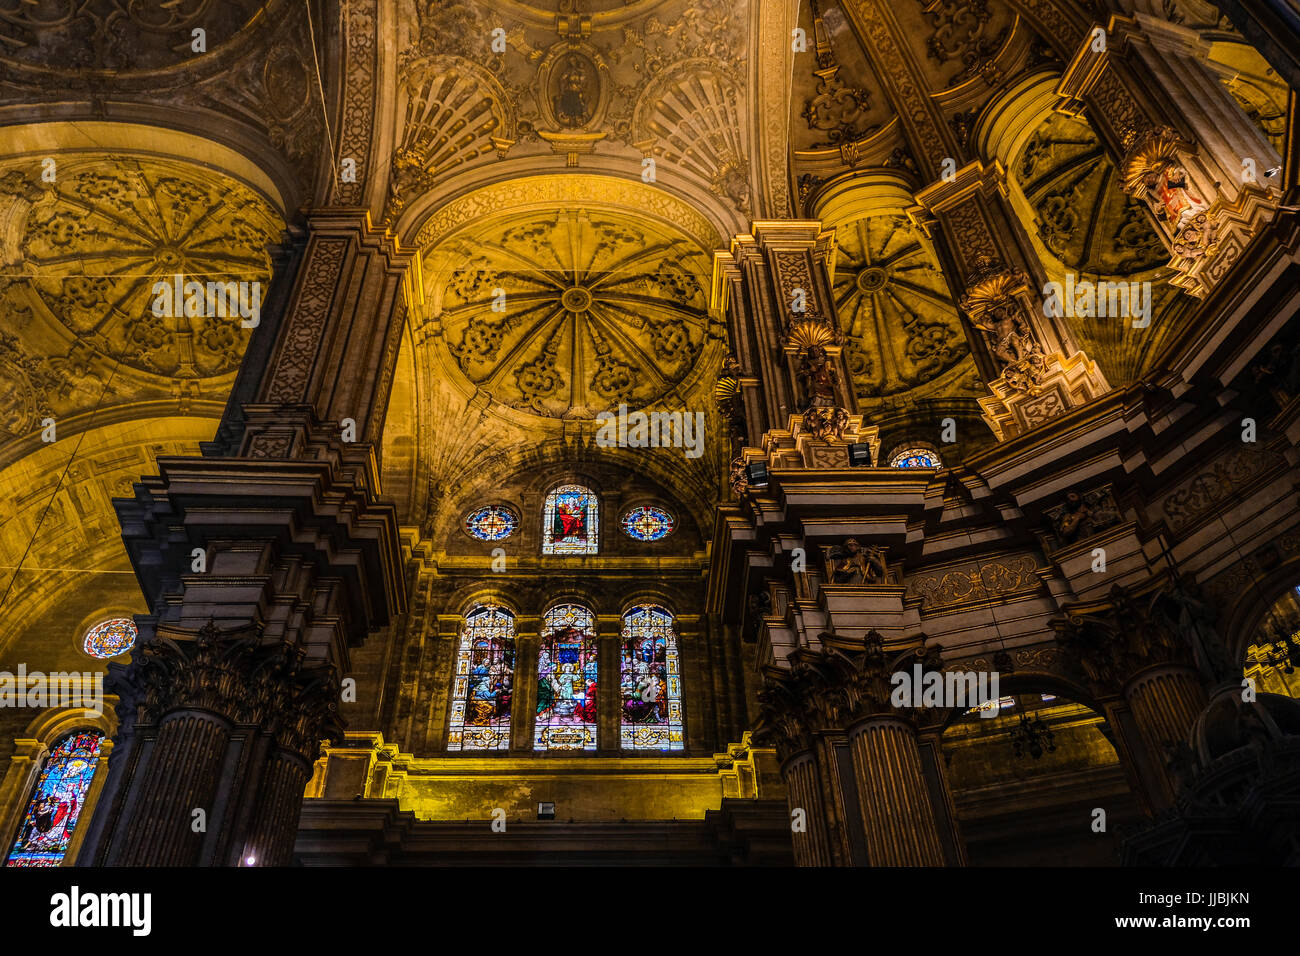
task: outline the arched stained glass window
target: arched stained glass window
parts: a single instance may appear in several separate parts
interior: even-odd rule
[[[662,607],[643,604],[629,609],[623,616],[621,678],[622,705],[621,720],[621,748],[631,750],[684,750],[680,668],[672,614]]]
[[[674,525],[674,518],[669,512],[662,508],[654,506],[641,506],[632,509],[625,513],[621,521],[622,531],[633,539],[647,542],[660,540],[672,532]]]
[[[550,492],[545,499],[542,548],[544,554],[571,555],[597,554],[599,538],[599,503],[597,495],[589,489],[579,485],[562,485]]]
[[[81,813],[98,761],[103,735],[93,730],[68,734],[56,743],[43,766],[5,865],[9,867],[31,867],[58,866],[66,853]]]
[[[94,657],[107,659],[123,653],[133,645],[137,636],[137,628],[131,620],[126,618],[117,618],[104,621],[88,629],[83,639],[83,648],[86,653]]]
[[[890,466],[897,468],[923,468],[936,469],[942,467],[942,462],[937,452],[932,449],[917,446],[900,449],[893,454],[890,459]]]
[[[539,651],[536,719],[534,735],[534,749],[539,751],[562,750],[595,750],[597,745],[597,668],[594,614],[585,607],[565,603],[551,609],[544,614]]]
[[[514,532],[518,525],[518,515],[510,508],[500,505],[489,505],[475,511],[465,518],[466,531],[472,536],[482,541],[495,541],[504,539]]]
[[[473,750],[508,750],[510,743],[512,688],[515,653],[514,617],[507,609],[494,605],[480,605],[468,613],[457,653],[448,741],[448,751]]]

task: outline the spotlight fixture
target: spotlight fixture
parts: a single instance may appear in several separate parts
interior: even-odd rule
[[[868,467],[872,465],[870,444],[866,442],[856,442],[847,445],[848,458],[850,466],[859,467]]]
[[[745,473],[748,485],[753,488],[766,488],[768,485],[768,475],[766,464],[760,461],[755,461],[746,465],[745,469]]]
[[[553,802],[543,802],[538,804],[537,818],[540,820],[554,820],[556,816],[555,805]]]

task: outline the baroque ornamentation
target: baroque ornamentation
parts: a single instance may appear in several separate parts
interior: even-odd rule
[[[822,545],[825,581],[828,584],[870,585],[891,582],[887,561],[887,549],[877,545],[862,546],[856,538],[848,538],[840,545]]]
[[[22,227],[17,249],[4,251],[10,261],[22,261],[27,277],[9,284],[5,293],[14,310],[31,313],[62,326],[68,338],[141,372],[190,379],[223,375],[236,369],[251,334],[239,316],[239,284],[262,300],[271,272],[267,246],[277,241],[281,221],[267,202],[243,184],[181,164],[158,160],[118,160],[110,167],[95,158],[60,158],[58,181],[32,192],[8,175],[0,195],[12,195]],[[155,285],[162,280],[172,290],[177,275],[204,286],[203,296],[184,295],[173,309],[170,296],[160,309]],[[223,308],[208,290],[210,283],[221,283]]]
[[[146,71],[175,66],[194,56],[192,30],[197,27],[204,29],[207,51],[214,51],[239,34],[261,12],[266,0],[186,0],[182,3],[142,3],[131,0],[51,0],[45,3],[9,2],[0,5],[0,56],[24,65],[62,71]]]
[[[1067,267],[1098,275],[1126,275],[1151,269],[1166,262],[1169,255],[1143,215],[1140,203],[1113,186],[1120,177],[1088,125],[1054,113],[1031,136],[1011,166],[1028,201],[1034,207],[1039,238]]]
[[[205,710],[237,723],[259,725],[274,735],[276,744],[310,763],[318,757],[321,739],[341,740],[342,726],[338,713],[339,677],[332,666],[306,666],[302,649],[288,643],[262,644],[255,627],[223,632],[210,620],[192,640],[176,640],[161,636],[140,647],[131,666],[110,672],[110,683],[115,685],[125,707],[140,707],[144,724],[156,724],[174,710]]]
[[[1003,598],[1014,594],[1034,592],[1042,586],[1037,573],[1037,563],[1032,555],[1025,554],[986,564],[971,562],[946,571],[909,576],[906,580],[908,598],[920,598],[923,612]]]
[[[984,332],[990,353],[1000,367],[1003,379],[1015,391],[1037,394],[1047,367],[1046,357],[1035,337],[1021,295],[1027,287],[1028,279],[1023,273],[988,264],[973,276],[960,305],[970,317],[973,326]]]
[[[1044,516],[1056,539],[1063,545],[1086,539],[1099,532],[1118,524],[1122,518],[1109,486],[1082,493],[1074,491],[1068,492],[1063,503],[1045,511]]]
[[[1176,626],[1160,604],[1161,594],[1138,600],[1117,584],[1109,593],[1110,609],[1099,614],[1071,614],[1057,637],[1069,664],[1081,670],[1096,690],[1117,690],[1135,674],[1150,666],[1171,662],[1191,664],[1190,646],[1176,633]]]
[[[1166,497],[1162,505],[1162,511],[1171,530],[1177,533],[1188,527],[1226,498],[1243,490],[1255,477],[1271,467],[1283,463],[1283,458],[1272,451],[1243,444],[1241,447],[1231,450],[1214,460],[1209,467],[1182,484],[1176,491]]]
[[[942,376],[970,354],[942,273],[922,244],[914,226],[903,216],[877,216],[844,224],[838,228],[834,293],[845,335],[845,352],[853,388],[860,401],[877,400],[908,391]]]
[[[424,270],[431,284],[430,296],[447,350],[469,382],[504,404],[550,417],[589,418],[624,404],[643,409],[668,393],[691,372],[703,350],[708,322],[702,277],[708,274],[708,264],[697,246],[666,226],[655,226],[622,213],[592,211],[520,215],[464,231],[429,251]]]
[[[1188,148],[1169,128],[1152,129],[1135,141],[1126,154],[1123,166],[1125,191],[1147,202],[1157,220],[1166,229],[1174,254],[1190,259],[1200,258],[1214,252],[1216,235],[1214,225],[1208,218],[1209,202],[1197,194],[1178,155],[1179,151]]]

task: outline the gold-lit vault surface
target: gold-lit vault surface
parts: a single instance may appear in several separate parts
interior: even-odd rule
[[[846,357],[858,399],[865,408],[929,383],[942,384],[949,395],[953,391],[981,394],[967,342],[942,273],[912,224],[902,215],[879,215],[855,220],[837,227],[837,258],[834,288],[836,303],[846,336]]]
[[[185,280],[259,283],[263,297],[271,274],[267,245],[277,241],[282,222],[266,199],[229,177],[178,162],[84,155],[59,155],[53,183],[43,181],[41,165],[28,162],[0,168],[0,261],[0,309],[6,318],[0,341],[0,443],[32,431],[47,415],[61,421],[80,412],[153,401],[180,408],[195,400],[224,401],[251,334],[238,314],[223,316],[154,315],[154,283],[181,274]]]
[[[1121,177],[1089,125],[1054,113],[1029,138],[1014,161],[1014,173],[1034,212],[1033,226],[1044,245],[1067,267],[1105,276],[1128,276],[1167,263],[1168,255],[1137,201],[1123,192]]]
[[[471,226],[432,249],[424,261],[430,316],[441,326],[441,343],[471,386],[503,405],[553,418],[589,418],[624,403],[640,409],[668,397],[690,373],[702,353],[708,321],[705,282],[710,266],[702,248],[671,227],[615,211],[569,208],[550,212],[532,212]]]
[[[397,87],[399,126],[386,212],[392,222],[423,194],[432,192],[441,197],[461,193],[451,182],[462,177],[482,186],[482,171],[501,160],[534,159],[536,168],[555,168],[569,161],[586,167],[590,151],[640,171],[643,157],[655,158],[662,179],[687,180],[719,208],[741,215],[751,210],[747,130],[744,124],[748,74],[745,47],[750,22],[746,0],[601,0],[572,11],[539,2],[417,0],[400,6],[398,16],[410,43],[399,64]],[[508,49],[492,49],[493,28],[506,28]]]

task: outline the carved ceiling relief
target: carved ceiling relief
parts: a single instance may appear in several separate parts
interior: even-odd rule
[[[0,345],[0,391],[11,399],[0,427],[8,438],[31,430],[47,414],[65,414],[97,404],[107,374],[117,376],[121,394],[133,397],[199,396],[201,380],[224,378],[210,398],[222,399],[252,332],[242,327],[236,296],[234,314],[218,315],[215,306],[173,310],[181,314],[155,315],[155,283],[181,275],[184,281],[248,283],[246,304],[251,305],[255,282],[259,301],[271,274],[267,246],[276,241],[282,223],[266,201],[238,182],[177,163],[115,158],[59,156],[57,182],[43,183],[30,163],[0,171],[0,221],[8,226],[0,240],[0,306],[7,323]],[[195,387],[177,387],[175,380],[196,382]]]
[[[214,50],[243,30],[268,4],[261,0],[178,0],[166,3],[143,3],[136,0],[45,0],[38,2],[0,2],[0,58],[60,70],[147,70],[169,67],[192,58],[192,29],[204,29],[206,50]]]
[[[791,99],[790,141],[795,151],[846,150],[876,134],[891,119],[889,104],[880,92],[880,86],[847,22],[842,10],[831,2],[810,3],[801,13],[799,24],[807,36],[808,52],[796,56]]]
[[[473,386],[507,406],[553,418],[589,418],[625,403],[639,409],[674,394],[702,355],[709,323],[703,282],[711,267],[699,247],[668,227],[654,227],[625,214],[593,210],[571,210],[522,216],[460,232],[431,251],[425,261],[433,319],[453,360]]]
[[[691,174],[740,211],[750,210],[749,172],[739,106],[744,100],[746,81],[744,54],[747,31],[745,4],[716,0],[585,7],[580,13],[567,14],[531,7],[497,11],[475,4],[438,1],[418,3],[412,33],[417,42],[400,56],[399,71],[407,104],[394,164],[395,182],[387,214],[393,219],[412,199],[462,168],[506,156],[560,154],[571,167],[592,151],[609,152],[639,161],[645,155]]]
[[[1158,236],[1150,227],[1139,202],[1124,194],[1122,178],[1088,125],[1054,113],[1034,132],[1012,164],[1012,172],[1036,215],[1031,227],[1046,246],[1065,266],[1095,275],[1127,276],[1163,265],[1169,258]]]
[[[932,89],[955,87],[977,76],[983,77],[989,86],[997,85],[1003,77],[996,63],[997,56],[1008,40],[1015,26],[1015,15],[1006,4],[985,0],[912,0],[922,15],[924,27],[916,36],[924,36],[925,53],[931,63],[937,64]],[[909,18],[910,11],[904,10],[901,15]]]
[[[59,0],[38,4],[0,1],[0,103],[89,101],[99,114],[106,99],[140,107],[144,116],[172,110],[191,119],[208,111],[263,133],[270,148],[280,153],[294,170],[300,191],[290,204],[313,194],[324,133],[321,104],[318,98],[306,4],[272,0],[268,2],[195,0],[161,4],[108,0]],[[205,30],[206,53],[192,50],[192,30],[197,25]],[[251,157],[264,165],[271,158]],[[202,118],[209,126],[216,117]]]
[[[864,407],[941,379],[964,363],[971,366],[968,344],[942,274],[912,225],[904,216],[876,216],[841,225],[837,231],[837,260],[834,289],[836,306],[846,338],[845,353],[856,394]]]

